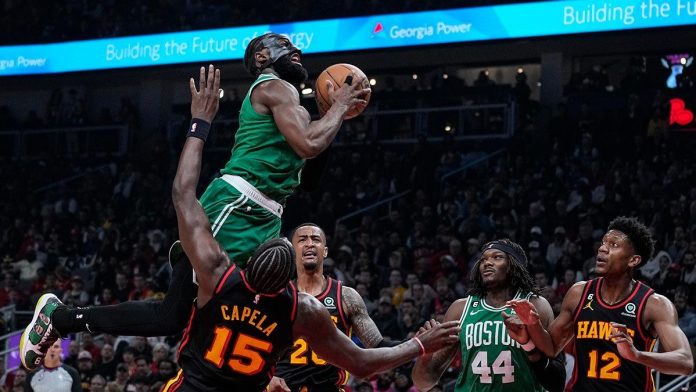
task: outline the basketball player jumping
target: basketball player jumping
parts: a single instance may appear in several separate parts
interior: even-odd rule
[[[246,48],[244,65],[256,79],[243,101],[232,156],[222,170],[223,176],[212,181],[201,198],[202,205],[211,223],[214,235],[228,253],[231,261],[243,266],[253,251],[265,240],[279,237],[283,204],[297,186],[310,187],[316,183],[327,160],[325,151],[339,130],[344,115],[353,105],[366,102],[359,97],[370,91],[357,87],[363,84],[357,81],[351,86],[346,84],[335,90],[330,85],[329,90],[334,102],[330,110],[318,121],[311,121],[308,113],[299,103],[299,95],[294,85],[307,79],[307,72],[300,62],[302,53],[283,35],[268,33],[254,39]],[[179,333],[186,325],[191,305],[197,289],[193,283],[191,265],[177,262],[181,250],[176,242],[169,254],[173,267],[172,282],[163,301],[132,301],[104,307],[70,308],[62,305],[57,298],[46,296],[36,304],[34,320],[46,319],[51,328],[41,328],[38,334],[33,321],[22,336],[20,357],[28,369],[36,368],[50,346],[43,337],[49,332],[62,335],[83,331],[122,335],[161,336]],[[190,129],[205,140],[220,101],[214,100],[215,110],[208,112],[192,104],[192,116],[197,119]],[[202,90],[206,70],[201,67],[200,78]]]
[[[546,326],[553,318],[552,310],[547,300],[539,296],[527,269],[527,257],[519,245],[507,239],[491,241],[483,246],[481,257],[471,272],[471,289],[468,297],[455,301],[446,312],[445,321],[459,320],[461,327],[459,343],[419,358],[411,374],[416,387],[423,391],[431,390],[459,351],[462,357],[462,369],[455,386],[455,392],[502,391],[536,392],[542,390],[542,386],[552,392],[562,392],[565,381],[565,369],[562,361],[557,358],[550,359],[529,345],[522,345],[511,339],[508,330],[520,322],[505,309],[506,301],[522,298],[527,299],[540,308],[540,322]]]
[[[649,229],[635,218],[619,217],[611,222],[598,250],[595,269],[600,277],[589,281],[576,283],[565,296],[559,316],[547,328],[544,317],[538,313],[536,304],[526,300],[514,300],[509,302],[509,306],[516,311],[536,347],[548,355],[554,355],[562,350],[574,337],[576,358],[574,372],[568,389],[574,391],[655,391],[650,369],[669,374],[690,374],[693,369],[693,357],[686,337],[677,324],[677,312],[671,301],[644,284],[633,279],[633,272],[650,259],[654,249],[654,243]],[[660,340],[660,352],[651,352],[656,338]]]
[[[182,246],[200,280],[195,306],[181,345],[179,361],[183,370],[165,386],[164,391],[227,391],[232,390],[263,391],[273,375],[273,368],[280,354],[284,352],[295,338],[304,338],[319,355],[328,361],[364,377],[399,365],[418,355],[441,347],[457,338],[458,327],[456,323],[445,323],[396,347],[362,350],[336,328],[324,306],[312,295],[298,292],[290,280],[295,270],[295,251],[286,239],[271,239],[256,250],[243,271],[239,271],[236,265],[230,263],[228,254],[215,238],[208,218],[196,197],[196,190],[200,173],[204,141],[194,133],[189,134],[181,155],[172,190],[172,194]],[[192,96],[202,95],[204,99],[218,91],[220,71],[216,71],[213,84],[211,71],[205,91],[197,92],[192,83]]]

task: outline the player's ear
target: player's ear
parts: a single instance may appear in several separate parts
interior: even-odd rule
[[[325,259],[328,255],[328,247],[326,247],[324,249],[323,256]]]
[[[633,255],[630,259],[628,265],[630,268],[634,268],[640,265],[642,260],[642,259],[640,255]]]
[[[265,48],[260,51],[256,52],[255,51],[254,57],[256,62],[259,66],[267,62],[269,58],[268,53],[267,55],[268,49]]]

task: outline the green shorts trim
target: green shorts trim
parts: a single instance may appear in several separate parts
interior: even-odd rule
[[[223,180],[218,178],[212,181],[200,199],[201,204],[211,223],[211,227],[214,236],[225,250],[233,262],[242,267],[260,244],[271,238],[278,238],[280,233],[281,219],[253,201]]]

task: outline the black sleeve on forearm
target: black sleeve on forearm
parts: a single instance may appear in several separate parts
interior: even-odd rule
[[[393,347],[398,345],[404,342],[405,341],[395,341],[390,339],[384,338],[374,347],[380,348],[378,347]]]
[[[329,160],[331,147],[331,145],[314,158],[307,160],[301,174],[299,188],[305,191],[311,192],[317,189],[326,166]]]
[[[566,374],[565,365],[565,357],[564,353],[560,353],[556,358],[548,358],[542,354],[542,358],[538,361],[534,362],[530,360],[530,364],[536,378],[545,389],[550,392],[563,392],[565,387]]]

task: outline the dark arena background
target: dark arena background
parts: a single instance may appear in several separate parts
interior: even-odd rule
[[[302,105],[318,120],[314,80],[329,64],[350,63],[365,71],[372,89],[371,102],[361,115],[344,123],[332,145],[330,159],[316,191],[296,191],[285,206],[281,236],[302,222],[315,222],[325,230],[329,250],[323,271],[357,290],[382,334],[394,340],[410,339],[429,318],[441,320],[451,303],[467,294],[470,270],[479,258],[482,245],[495,238],[509,238],[523,246],[536,284],[557,314],[564,295],[575,282],[594,278],[595,256],[609,222],[619,215],[634,216],[649,227],[656,241],[655,256],[634,275],[676,304],[680,326],[693,346],[696,342],[696,70],[696,2],[684,0],[556,1],[529,3],[502,1],[366,1],[206,2],[198,0],[25,2],[6,0],[0,6],[0,330],[0,391],[26,391],[17,346],[40,295],[51,291],[67,304],[78,306],[112,304],[134,299],[162,298],[169,284],[168,249],[179,236],[171,195],[172,182],[190,119],[189,77],[197,78],[200,65],[221,67],[224,95],[205,150],[199,190],[203,191],[230,157],[242,101],[252,80],[240,61],[249,40],[267,31],[286,33],[300,49],[310,79],[298,88]],[[158,391],[169,377],[159,373],[159,364],[175,365],[180,335],[156,338],[79,334],[62,339],[64,362],[79,370],[84,390],[105,390],[89,386],[96,374],[102,374],[112,391]],[[349,378],[346,391],[413,391],[409,364],[367,380]],[[658,392],[696,390],[687,378],[654,373]],[[462,364],[455,358],[434,390],[452,391]],[[103,345],[114,347],[115,359],[102,364]],[[133,353],[144,354],[150,369],[133,365]],[[116,370],[127,365],[131,377],[123,382]],[[568,370],[574,359],[568,347]]]

